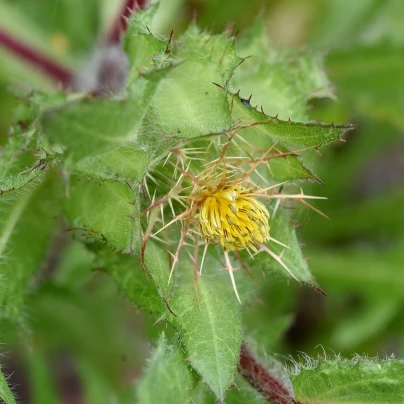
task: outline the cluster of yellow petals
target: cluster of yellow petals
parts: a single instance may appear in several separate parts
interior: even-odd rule
[[[205,189],[202,193],[198,217],[199,219],[199,232],[207,244],[219,244],[223,247],[224,251],[241,250],[247,248],[257,251],[259,245],[269,240],[269,215],[268,211],[262,203],[254,199],[251,189],[244,188],[240,185],[229,185],[215,190]]]

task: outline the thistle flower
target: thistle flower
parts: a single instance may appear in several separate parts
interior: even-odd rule
[[[242,250],[248,247],[257,252],[261,244],[269,240],[269,227],[268,223],[269,215],[268,211],[262,203],[254,199],[251,189],[245,189],[240,185],[227,185],[223,189],[215,190],[207,189],[202,193],[205,198],[202,203],[200,208],[200,212],[197,216],[199,220],[199,232],[206,244],[220,244],[225,252],[236,250]]]
[[[270,214],[264,202],[273,199],[277,199],[272,215],[275,214],[281,200],[295,199],[314,209],[303,199],[324,199],[303,194],[289,195],[280,194],[277,190],[282,184],[270,184],[263,175],[261,168],[269,167],[270,159],[284,157],[286,153],[280,152],[273,147],[264,153],[248,143],[234,131],[223,144],[221,138],[214,139],[206,148],[174,148],[169,152],[165,164],[170,161],[173,168],[172,176],[175,181],[169,192],[156,202],[154,195],[150,205],[144,212],[148,217],[148,225],[144,235],[142,257],[149,237],[158,239],[157,235],[178,221],[183,224],[177,248],[174,253],[169,246],[169,253],[173,257],[169,281],[178,262],[182,247],[190,244],[185,240],[189,238],[194,246],[204,245],[204,249],[199,267],[199,271],[194,278],[196,283],[197,276],[202,274],[203,263],[209,246],[216,245],[222,248],[226,264],[225,270],[228,270],[236,297],[240,301],[233,274],[236,269],[232,264],[229,252],[235,252],[235,256],[243,268],[246,268],[237,251],[246,249],[251,255],[263,252],[268,254],[275,260],[294,278],[292,273],[282,260],[282,255],[275,254],[265,243],[274,242],[286,248],[289,247],[270,236],[269,218]],[[173,216],[172,220],[165,224],[164,217],[164,205],[169,205]],[[199,263],[198,247],[195,249],[194,263]],[[241,139],[247,146],[241,148],[236,140]],[[159,230],[153,231],[157,223],[163,223]],[[153,182],[158,183],[150,172],[148,176]],[[259,184],[260,180],[269,186],[262,188]],[[145,181],[146,192],[150,195],[147,181]],[[183,210],[177,215],[175,208]],[[204,154],[209,156],[205,158],[199,157]],[[214,159],[208,159],[212,156],[219,155]],[[262,154],[254,158],[253,154]],[[206,163],[201,166],[201,161]]]

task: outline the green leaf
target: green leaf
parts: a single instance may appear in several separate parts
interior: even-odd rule
[[[134,145],[126,145],[97,155],[84,158],[78,161],[74,168],[76,173],[80,175],[84,175],[90,178],[95,178],[109,181],[128,182],[131,184],[141,183],[148,167],[149,159],[148,153]]]
[[[157,316],[162,316],[166,317],[169,313],[167,306],[170,296],[173,284],[168,285],[168,280],[169,268],[167,260],[165,260],[159,250],[153,243],[149,242],[145,252],[145,262],[148,272],[144,272],[141,267],[140,257],[120,254],[113,254],[112,251],[105,249],[97,249],[97,255],[100,260],[100,263],[113,278],[115,282],[126,298],[135,305],[146,309],[152,312]]]
[[[0,153],[0,200],[6,201],[15,198],[29,186],[34,187],[38,185],[44,177],[46,168],[57,163],[57,159],[59,150],[50,149],[44,140],[39,138],[34,127],[31,127],[21,133],[17,128],[13,128],[13,136],[9,136],[7,143]]]
[[[214,260],[214,266],[209,264],[209,259],[206,264],[206,268],[213,267],[213,274],[206,272],[197,280],[198,298],[195,294],[194,284],[191,280],[192,268],[182,267],[181,282],[176,288],[170,305],[176,317],[172,319],[172,323],[178,330],[181,342],[186,351],[187,358],[192,367],[201,375],[203,379],[220,401],[223,401],[228,387],[233,383],[239,356],[241,341],[241,322],[239,306],[231,286],[231,282],[227,273],[218,271],[218,262]],[[185,281],[184,277],[190,279]]]
[[[188,403],[195,387],[195,378],[186,362],[180,347],[178,344],[168,345],[167,341],[163,333],[160,337],[155,350],[149,361],[148,366],[137,386],[137,392],[138,402],[146,404],[162,403],[173,404]]]
[[[35,159],[28,153],[23,153],[23,155],[18,158],[14,157],[21,152],[23,147],[28,146],[20,143],[18,146],[13,144],[15,141],[15,137],[12,137],[6,147],[2,150],[0,164],[1,168],[0,181],[0,200],[3,201],[16,198],[19,193],[29,185],[35,187],[40,182],[44,175],[43,171],[40,169],[46,165],[44,164],[36,164]]]
[[[170,45],[168,40],[163,41],[155,37],[147,31],[144,19],[150,23],[154,10],[136,15],[130,24],[130,33],[126,38],[126,46],[132,65],[131,77],[135,77],[139,74],[138,70],[144,70],[143,64],[149,70],[151,65],[155,68],[160,68],[176,61],[181,61],[167,76],[160,84],[153,101],[153,111],[154,125],[161,129],[167,135],[182,138],[192,138],[227,131],[232,125],[229,108],[224,96],[215,91],[212,82],[221,82],[228,78],[240,59],[236,55],[234,51],[234,42],[224,35],[210,35],[202,32],[193,24],[181,38],[177,46]],[[173,57],[170,52],[175,52]]]
[[[146,249],[145,258],[145,265],[152,278],[159,295],[166,306],[162,314],[177,329],[181,343],[186,352],[186,357],[190,364],[202,377],[219,399],[223,401],[228,387],[233,381],[238,361],[241,341],[241,317],[238,303],[231,287],[231,283],[227,273],[219,272],[219,263],[214,259],[207,258],[206,268],[212,268],[212,274],[206,272],[197,281],[198,296],[196,295],[191,269],[182,260],[180,267],[175,272],[175,277],[168,284],[168,277],[170,270],[165,252],[149,242]],[[144,277],[143,272],[131,275],[122,267],[119,271],[111,272],[129,300],[138,305],[145,306],[161,315],[162,304],[158,303],[156,292],[145,298],[145,293],[150,293],[150,285],[144,284],[144,279],[134,279]]]
[[[128,97],[120,100],[115,99],[85,98],[78,101],[68,103],[61,107],[45,111],[40,122],[44,134],[52,141],[66,146],[72,154],[74,160],[102,153],[136,140],[138,130],[143,120],[160,80],[165,76],[168,70],[154,71],[147,75],[139,77]]]
[[[15,398],[10,389],[7,383],[7,381],[0,367],[0,399],[4,400],[4,404],[16,404],[16,402]]]
[[[229,130],[233,123],[230,114],[229,106],[224,95],[216,92],[213,82],[222,82],[228,79],[241,59],[235,53],[234,42],[224,35],[211,35],[201,32],[195,25],[191,25],[181,38],[175,50],[178,57],[183,59],[182,63],[175,68],[161,84],[156,94],[153,105],[158,126],[162,128],[165,133],[180,138],[191,138],[214,134],[218,134]]]
[[[172,292],[173,288],[173,283],[169,283],[169,279],[170,267],[167,259],[168,257],[166,252],[153,243],[149,242],[145,251],[144,256],[144,260],[146,268],[150,273],[161,298],[162,298],[165,303],[167,303]]]
[[[232,125],[229,107],[225,95],[217,92],[212,82],[222,81],[222,77],[218,68],[205,59],[192,59],[184,62],[173,69],[161,83],[153,100],[153,110],[157,124],[166,134],[180,138],[191,138],[224,132],[230,129]]]
[[[139,213],[138,190],[136,187],[132,189],[129,185],[116,182],[106,182],[92,181],[88,182],[85,178],[79,179],[76,177],[72,177],[69,192],[64,203],[64,209],[69,220],[72,226],[84,231],[87,236],[100,241],[104,241],[113,248],[127,252],[139,252],[140,244],[140,222]]]
[[[383,360],[364,358],[358,356],[351,360],[342,359],[338,357],[332,359],[326,358],[315,360],[308,357],[303,359],[303,363],[295,363],[290,376],[292,380],[296,400],[315,404],[340,403],[370,403],[374,404],[381,403],[385,404],[401,402],[404,395],[404,362],[400,360],[388,359]]]
[[[178,55],[186,60],[203,60],[208,63],[211,69],[215,69],[220,72],[221,82],[227,82],[232,75],[234,70],[242,60],[236,53],[234,38],[230,38],[225,34],[220,34],[212,35],[206,32],[202,32],[196,24],[191,24],[181,37],[177,49]]]
[[[321,123],[304,123],[280,120],[276,117],[271,117],[251,106],[237,94],[228,93],[232,101],[232,113],[233,119],[240,121],[239,128],[254,128],[257,136],[262,135],[268,137],[277,147],[284,148],[295,151],[300,149],[313,148],[318,148],[341,138],[346,132],[355,128],[355,125],[338,125],[332,124],[328,125]]]
[[[128,83],[128,87],[132,86],[134,81],[139,75],[154,69],[159,69],[165,67],[175,60],[169,52],[169,39],[155,36],[151,33],[152,23],[159,4],[155,4],[144,10],[139,10],[131,16],[128,22],[128,26],[125,34],[123,38],[123,47],[128,57],[130,65],[130,69]]]
[[[53,230],[59,224],[55,217],[59,212],[59,202],[60,182],[54,172],[49,172],[43,184],[36,189],[28,189],[21,193],[16,200],[11,203],[2,202],[2,208],[0,212],[1,219],[0,236],[0,254],[1,258],[0,269],[2,280],[0,291],[0,308],[2,317],[21,321],[25,290],[28,282],[38,269],[45,258]]]
[[[136,13],[132,13],[130,18],[128,22],[128,33],[125,39],[129,39],[129,37],[137,33],[144,33],[146,34],[150,31],[146,28],[150,28],[152,26],[152,22],[157,11],[159,7],[159,3],[155,3],[143,10],[139,10],[138,9]]]
[[[180,274],[176,273],[175,286],[173,290],[174,279],[168,285],[168,277],[170,270],[165,253],[149,242],[146,249],[145,260],[146,267],[152,278],[154,285],[152,286],[143,273],[133,271],[134,264],[130,265],[128,257],[126,266],[122,265],[122,257],[117,259],[120,264],[112,265],[108,270],[113,276],[127,298],[135,304],[153,311],[157,314],[162,315],[177,329],[181,344],[185,348],[187,361],[203,378],[219,399],[223,401],[227,389],[233,380],[238,360],[241,341],[240,320],[240,314],[238,304],[231,288],[230,278],[224,273],[216,272],[212,275],[206,273],[198,279],[198,299],[195,294],[195,290],[192,278],[192,272],[185,266],[180,269],[187,272]],[[150,288],[154,286],[154,293]]]
[[[168,44],[168,40],[161,40],[149,33],[137,33],[131,34],[132,30],[129,28],[124,44],[124,48],[129,58],[130,68],[127,87],[131,88],[137,77],[154,69],[158,69],[163,68],[175,61],[166,51]]]
[[[140,104],[139,100],[107,100],[98,98],[90,99],[92,98],[70,103],[58,109],[47,111],[44,115],[41,122],[43,132],[51,141],[60,143],[68,147],[74,154],[76,159],[90,155],[94,155],[108,150],[112,147],[116,147],[126,142],[133,141],[136,137],[136,127],[140,124],[139,120],[144,112],[139,110]]]

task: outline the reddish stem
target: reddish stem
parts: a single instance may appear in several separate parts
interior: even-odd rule
[[[146,0],[125,0],[121,13],[119,17],[113,27],[110,34],[109,39],[109,43],[116,43],[120,41],[120,34],[125,31],[126,31],[127,27],[127,20],[137,7],[141,8],[145,6]]]
[[[257,361],[248,349],[246,344],[244,341],[241,346],[239,368],[239,372],[249,383],[254,388],[269,402],[275,404],[302,404],[294,399],[289,391],[279,378],[272,374],[261,364]]]
[[[2,46],[26,62],[43,71],[46,75],[48,77],[59,83],[65,88],[70,84],[72,73],[70,70],[65,67],[60,65],[37,50],[31,48],[25,44],[12,37],[0,28],[0,46]]]

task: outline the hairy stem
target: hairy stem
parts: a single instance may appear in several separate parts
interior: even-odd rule
[[[14,38],[0,28],[0,45],[24,61],[37,68],[43,72],[48,77],[65,88],[69,86],[72,76],[72,72],[64,66],[60,65],[56,62],[52,60],[47,56]]]
[[[292,397],[290,392],[280,379],[267,370],[263,365],[258,362],[247,348],[247,345],[244,341],[241,346],[240,359],[238,367],[240,375],[253,387],[269,402],[275,404],[301,404]]]

